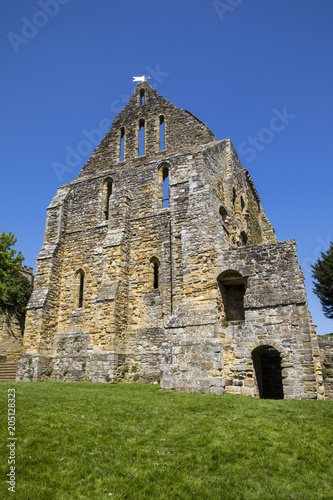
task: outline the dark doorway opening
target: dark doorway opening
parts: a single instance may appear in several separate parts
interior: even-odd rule
[[[261,346],[252,351],[252,356],[258,393],[259,397],[263,399],[284,399],[282,378],[281,357],[277,350],[270,346]]]

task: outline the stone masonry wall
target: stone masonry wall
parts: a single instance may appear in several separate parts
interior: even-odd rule
[[[281,358],[284,396],[288,398],[306,398],[317,397],[318,388],[322,381],[316,372],[311,334],[312,322],[308,311],[304,286],[304,277],[297,258],[296,245],[293,240],[280,243],[249,246],[236,250],[225,251],[223,257],[224,269],[233,269],[246,278],[246,290],[244,298],[245,321],[230,322],[227,326],[222,317],[219,323],[219,333],[222,337],[225,353],[226,391],[233,392],[247,393],[258,395],[258,389],[254,375],[252,353],[257,347],[265,345],[274,347],[280,354]]]
[[[128,104],[115,120],[111,128],[74,181],[60,188],[48,208],[44,244],[38,257],[34,290],[28,308],[23,354],[19,363],[17,380],[89,380],[93,382],[132,380],[155,382],[161,380],[161,389],[219,393],[228,392],[258,395],[261,383],[256,380],[253,352],[261,354],[266,347],[274,350],[281,361],[284,397],[310,398],[322,395],[318,354],[313,336],[313,327],[307,307],[303,278],[298,262],[294,241],[278,243],[248,172],[244,170],[229,139],[218,141],[205,124],[161,97],[146,81],[138,85]],[[231,306],[226,299],[230,278],[223,282],[226,273],[233,273],[233,314],[240,314],[241,320],[228,322],[226,315]],[[139,128],[144,124],[145,133],[144,155],[139,156]],[[163,180],[166,176],[169,186],[168,206],[163,207]],[[165,149],[160,148],[160,125],[163,120],[165,130]],[[123,140],[124,160],[120,155]]]
[[[323,370],[324,378],[325,396],[329,399],[333,399],[333,338],[322,338],[319,336],[317,337],[318,341],[321,361]]]

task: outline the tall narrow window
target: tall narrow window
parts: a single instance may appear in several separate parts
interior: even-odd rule
[[[159,287],[159,279],[160,281],[159,274],[159,269],[160,265],[159,261],[156,257],[152,257],[150,260],[151,272],[150,270],[151,276],[151,284],[154,289],[158,289]]]
[[[144,155],[145,149],[145,121],[144,119],[140,119],[139,124],[139,156],[140,156]]]
[[[153,286],[154,284],[154,289],[157,289],[159,286],[159,267],[157,262],[154,262],[154,281]]]
[[[160,149],[161,151],[165,149],[165,126],[164,117],[162,114],[159,118],[160,130]]]
[[[163,187],[163,208],[168,208],[169,206],[169,168],[166,166],[164,166],[162,171]]]
[[[76,272],[74,286],[74,309],[82,308],[83,304],[83,300],[84,280],[84,273],[82,269],[81,269]]]
[[[124,127],[121,127],[120,132],[120,160],[121,162],[124,161],[124,151],[125,135],[125,131]]]
[[[112,181],[111,179],[107,179],[104,183],[103,188],[103,202],[104,210],[103,208],[104,214],[104,219],[106,220],[110,219],[109,218],[110,198],[112,193]]]
[[[141,105],[142,107],[145,103],[145,91],[144,89],[140,89],[140,99]]]

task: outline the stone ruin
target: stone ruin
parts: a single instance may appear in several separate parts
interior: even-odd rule
[[[176,108],[145,81],[138,84],[128,104],[115,119],[110,130],[93,153],[75,180],[60,187],[48,208],[44,242],[37,260],[33,293],[28,306],[22,355],[18,363],[17,380],[29,381],[52,380],[111,382],[135,380],[139,382],[159,382],[162,390],[242,394],[265,398],[322,398],[324,394],[318,343],[307,302],[303,275],[293,240],[278,242],[248,171],[243,168],[229,139],[218,141],[208,127],[186,110]]]

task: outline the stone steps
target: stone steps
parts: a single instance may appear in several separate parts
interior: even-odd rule
[[[17,363],[18,362],[12,363],[14,362],[8,363],[0,363],[0,382],[15,380],[16,379]]]

